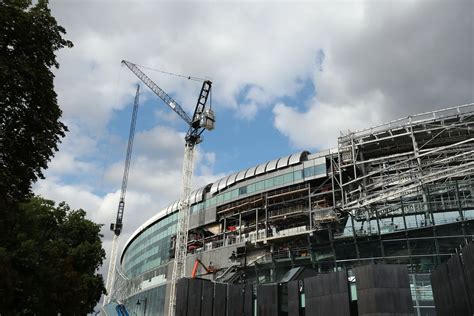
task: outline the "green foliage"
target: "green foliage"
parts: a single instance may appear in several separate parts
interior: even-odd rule
[[[52,67],[59,68],[55,52],[64,47],[72,47],[72,43],[62,38],[65,31],[52,16],[45,0],[37,0],[33,6],[31,0],[0,0],[0,315],[56,315],[60,312],[64,315],[84,315],[91,312],[105,290],[103,279],[96,272],[105,257],[100,238],[100,226],[86,219],[84,210],[72,210],[64,202],[56,206],[54,202],[32,196],[31,185],[43,176],[43,172],[68,128],[59,120],[62,113],[57,103],[57,96],[54,90]]]
[[[0,246],[0,313],[5,315],[22,314],[55,315],[60,312],[65,315],[84,315],[91,312],[105,290],[102,276],[96,273],[105,258],[105,252],[102,248],[100,237],[100,226],[85,218],[86,213],[82,210],[72,210],[64,202],[56,206],[53,201],[46,200],[39,197],[35,197],[28,201],[19,205],[16,224],[9,231],[11,237],[10,244]]]
[[[57,103],[57,96],[54,90],[52,67],[60,67],[56,60],[55,51],[63,47],[72,47],[72,43],[62,38],[65,31],[51,15],[47,5],[47,1],[39,1],[34,7],[30,0],[0,0],[0,180],[0,197],[8,202],[20,200],[28,196],[31,192],[31,185],[39,178],[43,178],[42,169],[47,168],[47,164],[57,149],[57,145],[68,129],[59,120],[62,113]]]

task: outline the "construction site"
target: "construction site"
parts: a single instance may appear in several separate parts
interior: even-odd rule
[[[231,285],[240,285],[247,289],[247,310],[234,315],[271,315],[259,310],[258,285],[277,284],[280,298],[272,314],[289,315],[289,282],[304,276],[344,271],[351,305],[358,306],[353,272],[368,264],[397,264],[407,269],[413,315],[436,315],[430,273],[474,238],[474,103],[405,117],[380,125],[353,132],[341,132],[336,148],[318,152],[301,151],[247,168],[192,191],[193,153],[203,131],[213,129],[215,119],[211,108],[207,104],[212,82],[204,81],[193,116],[189,115],[134,64],[124,61],[125,65],[190,126],[186,138],[182,193],[180,201],[170,201],[169,207],[159,210],[133,233],[119,254],[116,240],[121,233],[127,179],[136,117],[132,121],[121,199],[116,221],[111,228],[115,235],[107,284],[108,295],[104,301],[103,312],[110,315],[181,315],[177,284],[183,278],[213,281],[230,294]],[[306,307],[304,289],[298,289],[299,314],[304,315]],[[223,313],[191,313],[188,307],[188,315],[226,315],[225,308]],[[213,285],[215,296],[218,287]]]

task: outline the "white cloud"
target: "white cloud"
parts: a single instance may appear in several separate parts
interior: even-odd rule
[[[368,96],[364,99],[360,99],[347,105],[343,105],[327,103],[318,103],[311,106],[306,112],[300,112],[294,108],[281,103],[277,104],[273,110],[275,117],[274,123],[276,128],[282,133],[289,138],[294,145],[300,148],[310,148],[329,149],[337,146],[337,139],[341,132],[353,131],[368,127],[375,122],[380,122],[384,108],[382,108],[383,98],[378,92]],[[373,109],[375,104],[380,104],[377,111]]]
[[[342,34],[335,33],[335,38],[323,43],[324,58],[321,67],[315,69],[313,80],[316,90],[316,97],[304,108],[280,104],[274,107],[275,127],[288,137],[293,144],[299,147],[320,148],[336,145],[338,132],[363,128],[403,116],[471,102],[474,98],[474,49],[474,30],[472,16],[474,3],[470,1],[425,1],[411,2],[407,1],[395,4],[387,2],[366,2],[363,23],[355,24]]]
[[[53,13],[68,32],[67,37],[75,43],[75,48],[61,51],[59,57],[61,68],[57,73],[57,85],[59,89],[59,98],[67,118],[75,118],[92,128],[99,128],[110,118],[111,110],[123,107],[124,98],[132,93],[131,83],[137,79],[127,70],[120,70],[120,60],[125,59],[155,68],[203,77],[208,76],[214,80],[214,100],[221,106],[234,108],[239,111],[237,98],[246,86],[253,86],[244,97],[249,105],[268,106],[268,102],[278,97],[291,95],[301,87],[301,79],[309,78],[316,63],[316,55],[324,40],[330,37],[328,31],[337,29],[346,24],[359,23],[362,5],[349,3],[332,5],[322,2],[313,4],[267,3],[242,3],[237,6],[233,3],[138,2],[133,5],[127,2],[52,2]],[[180,80],[145,70],[166,91],[177,96],[179,102],[190,111],[195,103],[200,86],[193,82]],[[256,113],[257,107],[242,107],[242,117],[250,117]]]

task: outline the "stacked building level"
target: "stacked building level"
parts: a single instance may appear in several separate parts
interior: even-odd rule
[[[306,267],[321,273],[346,269],[350,272],[353,267],[368,263],[396,263],[408,266],[416,315],[435,315],[429,273],[474,237],[474,103],[407,117],[360,131],[341,134],[334,149],[313,153],[303,151],[269,161],[227,176],[192,192],[190,216],[186,275],[190,276],[196,258],[215,272],[198,271],[198,275],[218,282],[256,284],[284,282],[293,267]],[[112,309],[114,302],[123,302],[131,313],[152,315],[165,315],[168,309],[169,283],[172,271],[178,207],[180,203],[176,201],[145,222],[128,240],[122,252],[111,303],[107,308]]]

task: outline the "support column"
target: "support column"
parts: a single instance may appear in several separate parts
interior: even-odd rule
[[[227,227],[226,216],[224,213],[224,220],[223,235],[223,246],[227,245],[226,244],[226,229]]]
[[[265,235],[265,241],[268,237],[268,206],[267,195],[265,195],[265,203],[264,207],[265,215],[265,232],[264,237]]]
[[[379,219],[378,212],[379,211],[375,210],[377,226],[378,231],[379,241],[381,249],[381,254],[383,259],[383,263],[385,263],[385,255],[383,243],[382,238],[381,232]]]
[[[255,240],[255,244],[258,239],[258,206],[256,209],[255,227],[255,231],[256,233]]]
[[[239,211],[239,242],[243,241],[242,240],[241,238],[242,234],[241,231],[242,233],[242,220],[241,211]]]
[[[410,268],[414,268],[412,266],[412,254],[410,246],[408,232],[407,228],[406,219],[404,208],[403,200],[404,199],[400,198],[401,209],[402,211],[402,215],[404,226],[404,230],[407,247],[409,258],[410,264]]]
[[[456,196],[458,204],[460,217],[461,219],[461,226],[464,239],[465,243],[467,244],[468,241],[466,236],[465,227],[465,223],[464,214],[462,210],[461,198],[460,196],[459,185],[458,180],[455,180]]]
[[[357,239],[356,231],[355,227],[354,214],[351,214],[350,216],[352,225],[353,233],[354,244],[355,246],[356,251],[357,259],[360,260],[360,254]]]
[[[309,225],[311,232],[313,229],[312,210],[311,201],[311,186],[309,182],[308,184],[308,202],[309,220]]]

